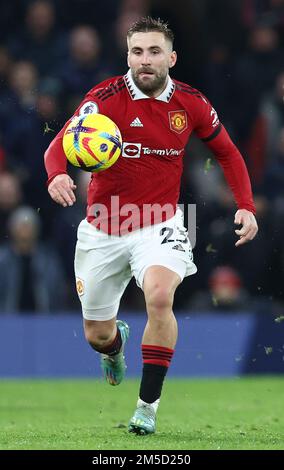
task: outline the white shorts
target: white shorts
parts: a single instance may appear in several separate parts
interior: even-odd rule
[[[75,255],[75,270],[77,291],[82,305],[83,317],[89,320],[105,321],[116,317],[121,297],[133,275],[139,287],[143,289],[144,274],[148,267],[155,265],[163,266],[177,273],[182,281],[184,277],[196,273],[197,269],[194,263],[191,247],[183,221],[183,213],[179,208],[174,217],[164,222],[137,230],[122,236],[111,236],[104,232],[95,228],[85,219],[81,222],[78,228],[78,238]]]

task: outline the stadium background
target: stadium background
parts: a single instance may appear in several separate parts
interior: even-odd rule
[[[0,0],[0,293],[0,376],[5,377],[30,377],[99,376],[100,372],[92,352],[83,340],[80,308],[73,282],[73,254],[78,223],[84,216],[88,174],[70,169],[77,184],[77,204],[65,210],[52,202],[47,193],[43,156],[45,149],[88,90],[106,77],[123,73],[126,69],[126,50],[125,35],[129,25],[139,17],[148,14],[168,20],[176,35],[175,49],[178,53],[178,62],[171,75],[201,90],[209,98],[246,160],[254,190],[260,235],[251,243],[236,250],[233,220],[235,205],[217,164],[204,146],[193,137],[188,148],[185,160],[180,203],[197,205],[197,241],[195,252],[198,274],[185,280],[177,291],[175,308],[182,328],[171,376],[236,376],[254,373],[283,374],[284,356],[283,326],[284,202],[284,0],[177,0],[173,3],[168,0],[108,0],[107,4],[93,0],[15,1],[9,2]],[[129,377],[140,373],[139,335],[145,321],[145,309],[142,294],[132,282],[123,297],[121,310],[129,320],[132,332],[129,348]]]
[[[232,220],[235,207],[220,170],[204,146],[193,138],[187,151],[180,203],[197,203],[197,242],[195,258],[200,270],[197,275],[186,279],[177,292],[175,308],[200,316],[202,311],[252,311],[276,319],[281,317],[283,306],[283,270],[284,256],[282,230],[284,218],[283,199],[284,159],[284,72],[283,55],[284,1],[216,1],[213,8],[210,1],[179,1],[174,9],[168,1],[109,1],[107,16],[101,1],[31,1],[1,2],[0,95],[0,221],[0,310],[1,314],[15,313],[40,315],[48,313],[57,315],[59,311],[72,312],[78,317],[80,310],[73,279],[73,257],[77,225],[84,215],[88,174],[70,169],[78,185],[78,202],[73,208],[63,209],[49,200],[42,155],[52,139],[87,91],[106,76],[124,73],[126,53],[125,34],[129,25],[139,16],[149,14],[167,19],[176,33],[176,48],[180,57],[172,75],[201,89],[216,107],[223,122],[246,159],[255,193],[260,231],[255,242],[236,250]],[[122,310],[144,312],[143,296],[132,282],[122,301]],[[28,228],[21,228],[24,220]]]
[[[45,300],[35,292],[38,288],[28,259],[23,266],[27,286],[16,282],[16,274],[1,277],[0,311],[49,311],[68,310],[78,314],[79,306],[73,283],[73,255],[77,224],[84,215],[87,174],[73,171],[78,187],[78,202],[74,208],[62,209],[50,201],[46,189],[46,177],[42,157],[45,149],[87,91],[106,76],[122,73],[126,70],[126,54],[125,33],[130,23],[144,13],[167,18],[176,33],[176,48],[180,57],[172,75],[201,89],[212,102],[232,137],[241,150],[248,166],[255,194],[260,232],[255,242],[235,251],[232,221],[235,206],[217,165],[202,145],[193,138],[187,152],[180,202],[197,204],[198,231],[195,257],[199,267],[199,274],[185,280],[176,297],[176,308],[214,307],[206,294],[211,286],[225,278],[239,290],[233,309],[250,305],[279,315],[283,304],[283,266],[284,258],[282,234],[283,220],[283,181],[284,127],[283,93],[284,79],[283,48],[284,8],[281,0],[266,0],[218,1],[213,4],[209,1],[178,1],[174,9],[168,1],[109,0],[107,15],[101,2],[79,1],[32,2],[16,0],[7,4],[1,0],[0,37],[0,187],[1,253],[11,247],[11,229],[17,239],[17,226],[26,215],[23,211],[10,218],[17,209],[29,206],[30,237],[38,251],[38,256],[48,271],[41,284]],[[132,283],[122,304],[125,309],[144,309],[142,296]],[[214,271],[219,266],[229,266],[235,271]],[[0,261],[1,272],[6,271],[2,255]],[[13,255],[9,252],[5,258],[8,266]]]

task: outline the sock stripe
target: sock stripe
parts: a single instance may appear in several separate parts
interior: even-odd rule
[[[167,351],[151,349],[150,348],[144,349],[142,348],[143,353],[148,353],[159,354],[163,354],[172,355],[173,353],[173,351]]]
[[[166,352],[173,353],[174,351],[174,350],[169,348],[160,346],[152,345],[146,345],[142,344],[142,350],[147,350],[152,349],[150,350],[155,350],[159,351],[158,350]]]
[[[154,356],[156,357],[167,358],[171,359],[172,355],[173,354],[168,353],[154,352],[155,353],[149,352],[144,352],[143,350],[143,357],[150,357]]]
[[[168,368],[170,364],[174,351],[172,349],[159,346],[146,345],[142,345],[142,351],[143,363],[145,364],[149,364],[160,365]]]
[[[148,360],[143,360],[143,364],[151,364],[163,366],[167,368],[169,367],[170,363],[171,362],[167,360],[155,359],[150,359]]]

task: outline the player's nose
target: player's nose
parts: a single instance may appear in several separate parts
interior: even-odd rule
[[[146,66],[151,64],[151,62],[149,54],[145,53],[146,54],[143,54],[141,58],[142,58],[141,64],[144,66]]]

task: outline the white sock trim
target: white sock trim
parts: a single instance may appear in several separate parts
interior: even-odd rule
[[[160,402],[160,398],[158,398],[155,402],[151,403],[148,403],[144,401],[139,398],[138,397],[137,406],[137,407],[141,407],[147,405],[149,406],[150,405],[153,409],[156,415],[156,413]]]

